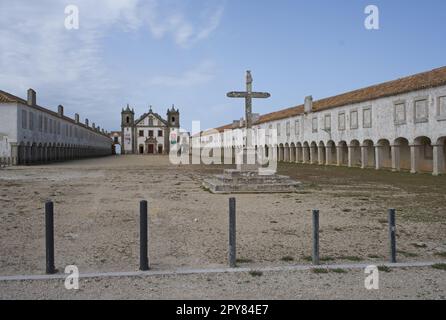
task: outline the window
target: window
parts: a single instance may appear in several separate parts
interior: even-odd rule
[[[290,136],[290,123],[289,120],[286,124],[286,136]]]
[[[22,127],[23,129],[27,129],[27,112],[26,110],[22,110]]]
[[[153,117],[149,117],[149,126],[153,126]]]
[[[163,137],[163,131],[162,130],[158,130],[158,137]]]
[[[130,118],[128,115],[126,118],[126,124],[129,124],[130,122]]]
[[[172,123],[175,123],[176,119],[175,117],[172,117],[171,120]]]
[[[57,125],[57,134],[60,135],[61,133],[61,124],[58,120]]]
[[[299,120],[296,120],[295,123],[295,135],[298,136],[299,136],[300,132],[299,134]]]
[[[144,131],[143,130],[139,130],[139,137],[144,137]]]
[[[114,143],[117,144],[119,143],[119,141],[118,137],[114,137]]]
[[[443,118],[441,119],[446,119],[446,96],[443,96],[438,98],[438,109],[437,113],[438,117]]]
[[[426,99],[419,99],[421,100],[416,100],[414,103],[415,122],[427,122],[428,120],[428,100]]]
[[[314,133],[318,131],[318,120],[315,116],[312,120],[312,132]]]
[[[281,127],[280,123],[277,123],[277,136],[280,136],[281,134]]]
[[[394,114],[394,118],[395,124],[399,124],[399,125],[407,123],[406,122],[406,106],[405,102],[396,102],[394,106],[395,111]]]
[[[153,137],[154,133],[153,130],[149,130],[149,137]]]
[[[38,126],[40,132],[44,131],[43,130],[43,116],[41,115],[39,115]]]
[[[363,109],[363,128],[371,128],[372,126],[372,111],[371,107],[367,107]]]
[[[345,112],[340,112],[338,115],[338,129],[341,130],[345,130],[346,126],[345,128],[345,120],[346,120],[345,116]]]
[[[350,129],[358,129],[358,111],[355,110],[350,112]]]
[[[29,130],[34,130],[34,113],[30,112],[29,115]]]
[[[44,133],[47,133],[48,129],[48,118],[44,117]]]
[[[324,129],[328,131],[331,131],[331,116],[330,114],[326,114],[324,118]]]

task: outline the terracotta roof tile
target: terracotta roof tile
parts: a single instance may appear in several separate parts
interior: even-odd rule
[[[313,111],[320,111],[352,104],[364,102],[414,91],[446,85],[446,67],[442,67],[436,69],[391,81],[357,90],[319,100],[313,102]],[[304,113],[304,105],[302,104],[297,106],[274,112],[260,116],[259,120],[254,124],[260,124],[272,121],[284,119]],[[228,125],[220,128],[224,128],[231,125]]]

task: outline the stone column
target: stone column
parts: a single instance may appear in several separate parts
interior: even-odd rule
[[[361,168],[363,169],[367,168],[368,164],[368,146],[366,145],[362,145],[361,148]]]
[[[444,173],[444,166],[445,162],[443,150],[443,145],[433,145],[433,176],[437,176]]]
[[[392,171],[396,172],[401,170],[400,161],[400,149],[399,145],[393,145],[391,146],[392,166]]]
[[[304,147],[303,150],[303,154],[302,163],[307,163],[309,148]]]
[[[382,151],[382,146],[377,145],[376,147],[375,145],[375,168],[376,170],[380,170],[382,167],[382,159],[381,155]]]
[[[324,147],[326,148],[326,158],[325,165],[330,165],[332,162],[332,148],[333,147],[329,146]]]
[[[338,146],[336,147],[337,149],[337,166],[341,166],[343,162],[342,146]]]
[[[320,165],[324,165],[323,161],[323,157],[324,147],[319,146],[317,147],[318,151],[318,164]]]
[[[18,163],[18,145],[15,143],[10,143],[11,151],[11,159],[12,165],[17,165]]]
[[[410,145],[411,159],[411,173],[414,174],[418,172],[419,158],[419,145]]]
[[[348,167],[353,167],[353,161],[354,151],[354,147],[349,145],[348,148]]]

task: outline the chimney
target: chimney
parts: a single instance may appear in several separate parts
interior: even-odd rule
[[[79,122],[79,114],[76,113],[75,116],[75,123],[78,124]]]
[[[87,119],[85,119],[85,124],[88,128],[89,124],[89,120]]]
[[[64,113],[64,107],[61,105],[59,105],[58,108],[58,115],[59,117],[63,117]]]
[[[30,106],[35,106],[36,104],[36,93],[33,89],[29,88],[31,89],[28,89],[28,95],[27,104]]]
[[[312,112],[313,104],[313,98],[312,96],[308,96],[305,98],[305,102],[304,109],[305,113],[310,113]]]

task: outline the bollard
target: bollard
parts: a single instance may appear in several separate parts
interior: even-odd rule
[[[395,213],[395,209],[389,209],[388,215],[389,227],[390,250],[390,261],[391,263],[395,263],[397,262],[396,257],[397,252],[396,251],[396,224]]]
[[[45,230],[46,238],[45,236],[46,242],[46,274],[55,274],[56,272],[54,261],[54,206],[52,201],[47,201],[45,204]]]
[[[148,248],[148,205],[147,201],[141,201],[140,204],[140,271],[149,271]]]
[[[236,199],[234,198],[230,198],[229,201],[229,265],[232,269],[236,267]]]
[[[313,246],[312,259],[313,265],[318,265],[320,264],[319,253],[319,210],[313,210]]]

